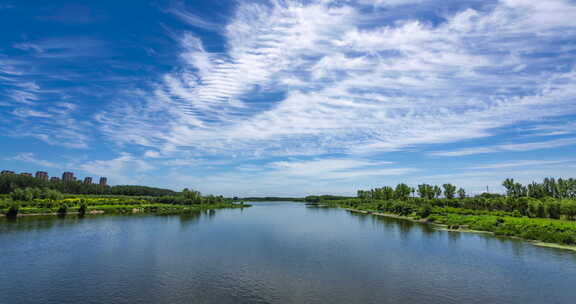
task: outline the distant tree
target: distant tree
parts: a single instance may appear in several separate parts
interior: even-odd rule
[[[433,197],[431,198],[436,198],[440,197],[442,193],[442,189],[438,186],[436,185],[434,186],[433,187]]]
[[[528,196],[535,198],[542,198],[546,196],[543,185],[535,182],[533,182],[527,186],[527,192]]]
[[[460,199],[462,199],[466,198],[466,191],[462,188],[461,187],[458,191],[458,195]]]
[[[11,196],[12,200],[17,201],[30,201],[34,199],[34,194],[31,188],[21,189],[19,188],[14,190],[11,194]]]
[[[438,186],[433,186],[426,184],[419,184],[417,190],[418,194],[421,198],[432,199],[441,194],[441,190]]]
[[[456,191],[457,187],[453,185],[448,183],[443,185],[444,191],[444,196],[448,199],[453,199],[455,196]]]
[[[182,192],[182,194],[189,203],[190,204],[201,204],[202,202],[202,197],[200,192],[199,191],[191,190],[187,188],[185,188]]]
[[[513,179],[509,178],[508,178],[504,180],[502,184],[506,189],[506,192],[507,196],[514,196],[514,186],[515,184]]]
[[[386,186],[381,188],[381,199],[385,200],[389,200],[394,199],[395,193],[394,188],[393,188],[389,186]]]
[[[408,200],[410,196],[413,191],[413,189],[406,184],[405,183],[401,183],[397,185],[394,191],[394,196],[396,199],[403,200]]]

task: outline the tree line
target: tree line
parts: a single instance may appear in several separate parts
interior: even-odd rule
[[[172,190],[152,187],[133,185],[102,186],[97,184],[85,184],[80,181],[49,181],[40,179],[33,177],[14,174],[4,174],[0,176],[0,194],[9,194],[18,189],[32,188],[57,190],[61,193],[72,194],[112,195],[145,196],[159,196],[174,195],[177,193]]]
[[[386,186],[369,190],[358,190],[357,197],[361,199],[388,200],[396,199],[399,200],[407,200],[416,194],[423,199],[434,199],[442,197],[443,194],[446,199],[454,199],[458,194],[458,198],[462,199],[466,197],[466,191],[462,188],[457,189],[457,187],[451,184],[443,184],[442,187],[436,185],[422,184],[419,185],[415,188],[411,187],[404,183],[400,183],[396,187]]]
[[[545,178],[541,183],[533,182],[526,186],[516,182],[512,179],[506,179],[502,184],[506,189],[506,195],[484,193],[469,197],[463,188],[459,188],[451,184],[436,185],[422,184],[412,187],[402,183],[394,187],[386,186],[369,190],[358,190],[357,199],[350,201],[350,206],[358,206],[364,204],[373,204],[380,209],[399,214],[409,214],[413,212],[421,212],[426,213],[434,207],[506,212],[516,216],[524,216],[536,218],[548,218],[557,219],[564,218],[570,220],[576,220],[576,179],[565,179]]]
[[[516,197],[523,197],[542,198],[549,197],[561,199],[572,198],[576,198],[576,179],[572,178],[567,179],[557,178],[559,179],[551,178],[545,178],[541,183],[533,182],[525,186],[520,183],[515,182],[514,179],[508,178],[502,184],[506,189],[507,196]]]

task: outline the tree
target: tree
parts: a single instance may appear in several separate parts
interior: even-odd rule
[[[437,186],[433,186],[426,184],[420,184],[422,185],[418,185],[418,194],[421,198],[432,199],[439,195],[441,195],[437,193],[440,192],[441,194],[441,189]]]
[[[381,195],[382,195],[381,199],[385,200],[389,200],[394,199],[395,193],[395,192],[393,188],[389,186],[386,186],[381,188]]]
[[[182,192],[182,194],[189,204],[201,204],[202,202],[202,197],[200,192],[199,191],[191,190],[187,188],[185,188]]]
[[[401,183],[397,185],[394,192],[394,196],[396,199],[403,200],[405,201],[409,199],[410,196],[413,191],[413,189],[406,184],[405,183]]]
[[[370,198],[370,191],[358,190],[357,193],[357,197],[363,200],[366,200]]]
[[[507,196],[513,196],[514,192],[514,184],[515,184],[513,179],[509,178],[508,178],[503,181],[502,185],[506,188]]]
[[[546,204],[547,208],[547,212],[549,217],[555,219],[559,219],[561,214],[561,207],[560,203],[554,201]]]
[[[23,189],[19,188],[14,190],[11,194],[11,196],[12,200],[17,201],[30,201],[34,199],[34,194],[30,188]]]
[[[567,219],[572,220],[574,220],[576,216],[576,202],[575,202],[571,200],[563,200],[561,203],[561,213],[565,215]]]
[[[452,199],[455,197],[456,189],[458,189],[454,185],[447,183],[442,186],[444,189],[444,196],[448,199]]]
[[[545,193],[543,185],[535,182],[530,183],[532,184],[528,184],[527,188],[527,192],[528,196],[535,198],[541,198],[545,197]]]
[[[438,186],[436,185],[434,186],[433,187],[433,193],[432,198],[436,198],[440,197],[442,193],[442,189]]]
[[[50,200],[55,201],[61,200],[63,196],[62,195],[59,191],[50,189],[45,189],[41,195],[41,198],[45,198]]]
[[[460,199],[462,199],[466,198],[466,193],[464,189],[462,188],[461,187],[458,191],[458,195]]]
[[[523,197],[527,196],[527,188],[523,186],[523,185],[519,183],[515,183],[513,187],[513,193],[515,197]]]

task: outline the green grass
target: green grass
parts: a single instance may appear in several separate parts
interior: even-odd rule
[[[521,215],[518,211],[511,212],[467,209],[450,207],[439,207],[426,204],[420,205],[407,202],[395,201],[370,201],[360,202],[356,200],[343,200],[339,201],[325,202],[331,205],[363,211],[396,214],[394,215],[408,216],[414,219],[425,219],[429,222],[446,225],[452,228],[462,228],[473,230],[492,232],[497,235],[517,237],[530,240],[567,245],[576,245],[576,221],[542,218],[531,218]]]
[[[497,235],[521,237],[525,239],[534,240],[545,242],[572,245],[576,245],[576,222],[560,220],[547,219],[510,217],[510,216],[503,217],[490,215],[483,215],[479,216],[475,215],[446,214],[442,215],[438,214],[431,214],[428,219],[436,223],[452,226],[465,226],[470,229],[475,230],[494,232]]]
[[[0,214],[7,214],[11,208],[16,208],[19,215],[32,214],[49,214],[78,213],[83,205],[87,214],[93,211],[102,211],[106,214],[122,214],[143,213],[166,214],[178,214],[201,210],[229,208],[238,208],[249,207],[250,205],[233,204],[226,202],[219,202],[207,204],[198,204],[188,205],[157,203],[149,201],[146,197],[108,196],[94,196],[88,197],[84,195],[74,196],[67,195],[63,198],[56,201],[48,199],[35,199],[31,201],[24,201],[14,202],[6,198],[0,200]]]

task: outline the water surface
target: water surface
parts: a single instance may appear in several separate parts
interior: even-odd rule
[[[0,303],[576,303],[576,253],[564,250],[538,247],[522,241],[483,235],[432,230],[429,226],[400,220],[350,213],[340,209],[320,208],[297,203],[255,203],[253,208],[224,210],[180,216],[119,216],[24,218],[14,221],[0,220]]]

